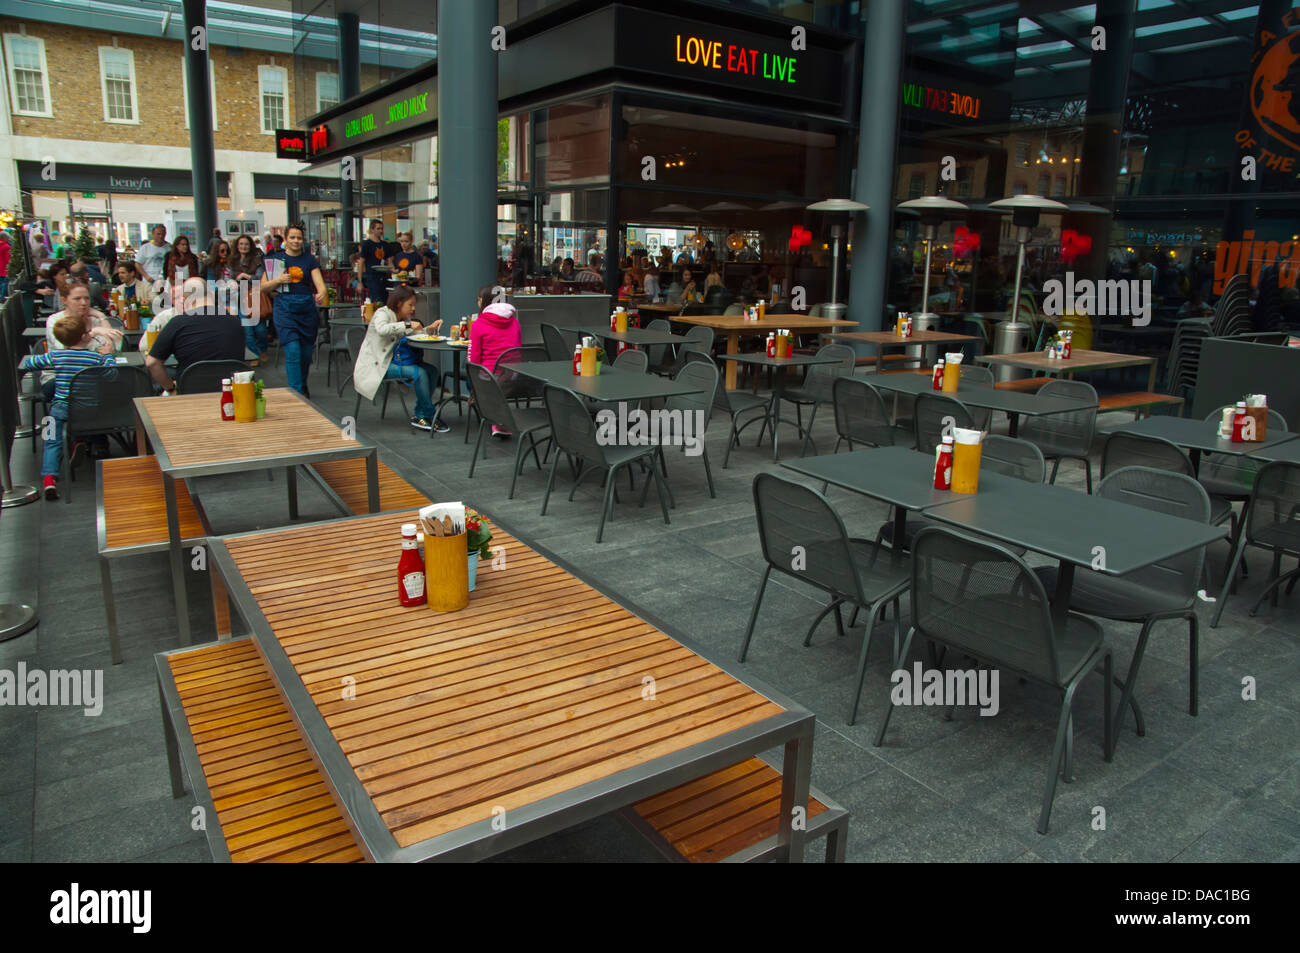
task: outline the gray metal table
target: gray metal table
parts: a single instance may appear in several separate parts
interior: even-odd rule
[[[783,463],[785,467],[801,474],[881,501],[893,507],[894,540],[905,540],[907,511],[920,511],[930,506],[965,499],[967,495],[933,488],[935,455],[900,447],[880,447],[799,459]],[[1023,483],[1005,475],[983,471],[980,475],[980,490],[1012,490]]]
[[[444,405],[449,402],[456,402],[459,411],[463,402],[468,402],[469,396],[463,394],[461,388],[461,354],[468,354],[468,344],[455,344],[445,340],[419,340],[406,337],[406,342],[412,349],[452,354],[452,364],[453,392],[451,396],[447,396],[443,384],[441,359],[438,366],[439,385],[444,395],[435,407],[439,415]]]
[[[646,373],[632,372],[605,366],[597,376],[587,377],[572,374],[572,361],[517,362],[508,366],[513,372],[555,386],[567,389],[589,399],[601,402],[631,402],[653,398],[677,396],[702,392],[700,387]]]
[[[792,367],[805,367],[840,363],[841,358],[811,354],[798,354],[783,358],[768,357],[764,351],[752,353],[729,353],[720,355],[721,360],[774,368],[772,396],[767,414],[767,421],[772,433],[773,461],[778,460],[778,424],[783,422],[795,426],[802,437],[806,433],[797,421],[791,421],[780,416],[780,403],[784,384],[782,370]],[[762,435],[760,430],[760,444]]]
[[[1067,618],[1076,566],[1096,569],[1109,575],[1121,575],[1211,543],[1226,536],[1226,528],[1195,522],[1050,484],[985,482],[985,474],[981,474],[979,492],[956,501],[924,508],[924,515],[1058,560],[1057,584],[1051,607],[1058,632]]]
[[[992,388],[960,381],[957,394],[933,391],[932,376],[909,373],[867,375],[863,380],[880,389],[914,396],[930,393],[945,393],[945,396],[955,397],[966,405],[1007,413],[1010,437],[1018,436],[1019,415],[1041,416],[1087,409],[1088,403],[1072,399]]]
[[[1165,439],[1189,451],[1194,469],[1199,468],[1201,452],[1212,452],[1265,459],[1261,454],[1276,446],[1295,440],[1300,434],[1283,431],[1270,431],[1264,441],[1235,443],[1218,436],[1218,421],[1159,415],[1101,428],[1104,433],[1124,432]]]
[[[1248,456],[1255,459],[1268,462],[1279,461],[1300,464],[1300,439],[1264,445],[1261,449],[1249,451]]]
[[[380,504],[376,445],[353,439],[304,398],[288,388],[267,389],[267,416],[250,423],[233,423],[220,419],[212,393],[133,399],[137,417],[137,448],[142,454],[151,445],[162,473],[168,521],[170,562],[180,641],[184,645],[191,644],[184,564],[177,509],[177,482],[203,476],[285,467],[290,520],[298,518],[296,471],[297,466],[363,456],[366,462],[369,511],[378,513]]]

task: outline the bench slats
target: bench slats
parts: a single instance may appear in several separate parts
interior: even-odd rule
[[[365,459],[355,458],[313,464],[313,469],[334,491],[355,516],[369,513]],[[426,496],[380,460],[378,470],[381,511],[426,507],[431,502]]]
[[[632,809],[690,863],[717,862],[776,835],[779,828],[782,778],[779,772],[758,758],[752,758],[637,803]],[[809,797],[809,819],[825,812],[828,808],[814,796]]]
[[[106,535],[106,552],[127,547],[147,545],[166,545],[169,541],[162,473],[154,455],[103,459],[101,473]],[[177,505],[181,539],[199,538],[208,535],[189,493],[177,492]]]
[[[190,725],[199,759],[232,862],[293,861],[360,862],[363,857],[251,641],[241,640],[167,656],[185,717]]]

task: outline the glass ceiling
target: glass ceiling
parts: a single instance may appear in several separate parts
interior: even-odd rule
[[[260,0],[256,3],[208,0],[207,11],[210,44],[293,55],[337,59],[337,25],[333,16],[295,15],[289,0]],[[180,40],[184,39],[182,0],[0,0],[0,14],[52,23],[76,24],[80,27]],[[399,70],[410,69],[436,59],[436,33],[360,23],[361,60],[365,64],[378,64]],[[412,16],[409,22],[418,23],[420,18]]]

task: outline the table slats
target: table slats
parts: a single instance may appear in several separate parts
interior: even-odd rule
[[[167,517],[161,470],[155,456],[137,456],[101,460],[102,488],[104,508],[106,551],[135,546],[164,544],[169,541]],[[206,535],[196,508],[189,494],[178,485],[177,508],[181,539],[199,538]]]

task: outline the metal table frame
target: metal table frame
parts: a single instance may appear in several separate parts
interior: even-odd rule
[[[205,464],[173,465],[146,409],[142,407],[141,400],[160,398],[134,398],[137,421],[137,450],[143,454],[150,445],[162,470],[169,537],[169,557],[179,636],[182,645],[191,645],[191,639],[182,542],[180,538],[177,503],[177,484],[193,478],[284,466],[288,491],[289,520],[298,519],[297,482],[296,469],[299,465],[365,456],[367,471],[368,500],[371,513],[380,512],[377,447],[373,444],[359,441],[360,446],[277,455],[266,455],[224,460]],[[313,406],[323,420],[333,423]]]
[[[510,811],[505,830],[496,830],[492,817],[402,848],[397,844],[238,571],[224,540],[267,533],[263,530],[212,539],[210,568],[222,573],[233,611],[247,626],[300,733],[366,858],[378,862],[466,861],[483,859],[617,810],[784,744],[781,817],[792,817],[796,805],[807,805],[810,792],[815,716],[794,701],[752,679],[742,679],[656,618],[606,590],[542,547],[528,543],[494,517],[500,527],[529,548],[785,710],[781,714]],[[778,856],[793,862],[803,862],[807,831],[782,824],[778,834]],[[336,520],[307,525],[331,526],[350,520]],[[174,733],[168,737],[169,745],[177,743]]]
[[[453,394],[447,396],[440,362],[438,367],[439,379],[438,383],[443,395],[435,406],[440,419],[442,409],[447,403],[455,402],[460,413],[464,413],[462,404],[468,404],[469,395],[463,394],[461,388],[461,354],[468,355],[468,346],[453,345],[445,341],[416,341],[407,337],[406,342],[413,349],[422,350],[452,352],[452,362]],[[434,436],[434,432],[430,431],[430,437]]]

